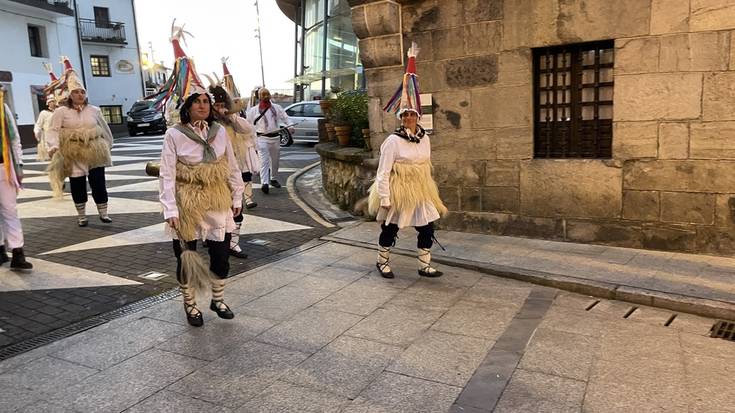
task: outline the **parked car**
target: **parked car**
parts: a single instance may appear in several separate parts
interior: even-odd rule
[[[318,143],[319,139],[318,132],[318,120],[323,118],[324,116],[320,106],[319,101],[302,101],[304,102],[293,103],[285,108],[286,113],[291,119],[294,124],[294,133],[289,135],[288,131],[281,133],[281,146],[289,146],[295,141],[303,142]]]
[[[155,132],[165,133],[167,126],[162,111],[155,108],[152,101],[141,100],[135,103],[127,114],[127,126],[130,136],[134,136],[138,133]]]

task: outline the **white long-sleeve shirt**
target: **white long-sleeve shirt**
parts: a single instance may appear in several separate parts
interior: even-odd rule
[[[64,106],[58,107],[53,113],[50,129],[46,133],[46,143],[49,151],[58,150],[60,145],[59,134],[62,128],[66,129],[87,128],[98,126],[102,129],[103,136],[111,149],[113,144],[113,138],[112,133],[99,108],[91,105],[85,105],[81,111]],[[74,162],[71,177],[87,176],[89,170],[88,165],[78,162]]]
[[[253,124],[257,133],[268,133],[277,132],[281,124],[287,125],[291,124],[291,121],[283,108],[279,104],[272,103],[272,106],[275,110],[268,109],[263,117],[255,124],[255,120],[260,116],[260,110],[258,106],[254,106],[247,110],[246,115],[247,119],[250,124]],[[274,137],[273,139],[278,139],[278,137]]]
[[[413,211],[397,211],[390,201],[390,178],[393,167],[396,162],[415,163],[429,161],[431,153],[430,141],[428,136],[423,137],[419,143],[412,143],[392,133],[381,145],[379,165],[376,175],[376,184],[381,206],[390,207],[387,211],[382,207],[378,212],[377,220],[396,224],[401,228],[408,226],[423,226],[440,218],[440,216],[435,206],[430,202],[423,202]]]
[[[51,127],[53,112],[48,110],[42,110],[34,126],[34,135],[38,142],[42,142],[47,132]]]
[[[179,211],[176,202],[176,166],[179,159],[186,164],[193,165],[201,163],[203,158],[203,146],[193,141],[181,132],[174,128],[169,128],[165,135],[161,154],[160,167],[160,190],[159,199],[163,207],[164,219],[179,217]],[[223,156],[227,156],[230,172],[228,181],[232,192],[232,208],[241,208],[244,187],[240,171],[224,127],[221,127],[215,137],[210,144],[213,148],[218,159]],[[234,231],[235,225],[231,211],[208,211],[203,222],[198,225],[198,238],[219,241],[224,240],[225,233]],[[196,133],[206,140],[208,130],[200,130],[187,124]]]

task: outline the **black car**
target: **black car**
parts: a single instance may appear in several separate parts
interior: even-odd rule
[[[156,109],[151,101],[142,100],[135,103],[127,114],[127,126],[130,136],[136,135],[137,133],[156,132],[164,133],[167,128],[166,121],[163,115],[162,111]]]

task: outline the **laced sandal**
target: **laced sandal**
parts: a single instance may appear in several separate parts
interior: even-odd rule
[[[440,277],[444,274],[442,271],[437,270],[431,266],[431,253],[429,249],[419,248],[417,252],[417,257],[419,264],[418,275],[423,277],[434,278]]]
[[[184,307],[187,319],[188,324],[195,327],[199,327],[203,325],[203,316],[200,310],[196,306],[196,304],[190,304],[184,303]]]
[[[234,319],[234,314],[228,306],[223,300],[212,300],[210,306],[210,310],[215,311],[220,318],[227,319]]]
[[[390,255],[390,249],[385,247],[380,246],[378,253],[378,260],[376,263],[376,267],[383,278],[391,279],[395,277],[389,265]]]

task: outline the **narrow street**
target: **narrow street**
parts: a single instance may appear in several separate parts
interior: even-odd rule
[[[68,192],[61,201],[53,198],[45,171],[48,162],[36,162],[34,154],[24,155],[25,189],[19,194],[18,207],[25,234],[26,252],[35,268],[31,273],[13,273],[5,266],[0,269],[0,359],[11,355],[29,339],[31,347],[74,332],[73,324],[175,288],[175,262],[170,241],[165,236],[158,196],[158,180],[145,175],[145,162],[159,159],[163,136],[137,136],[116,139],[113,151],[113,167],[108,168],[106,175],[112,224],[105,224],[96,219],[96,209],[90,195],[87,207],[90,225],[84,229],[77,226],[74,205]],[[247,260],[231,259],[231,274],[237,274],[268,262],[281,253],[327,233],[327,229],[313,220],[289,199],[286,187],[287,177],[297,170],[319,159],[312,145],[298,144],[282,149],[279,179],[284,188],[271,190],[269,195],[264,195],[256,183],[255,196],[259,206],[247,211],[240,244],[249,256]],[[43,336],[55,330],[59,335]],[[80,325],[80,330],[90,326]],[[56,330],[67,327],[69,331]]]

